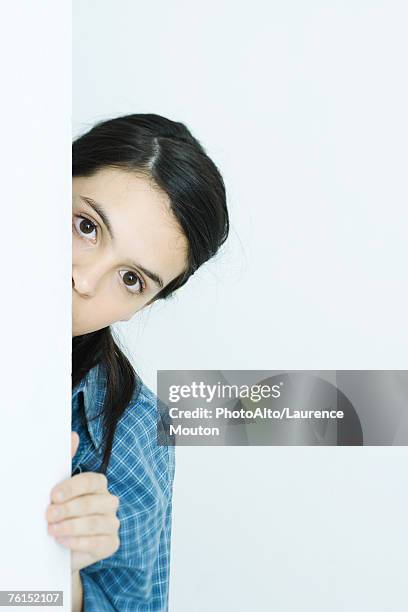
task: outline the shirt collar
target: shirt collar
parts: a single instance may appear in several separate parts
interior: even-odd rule
[[[103,438],[103,408],[106,392],[106,372],[104,366],[99,363],[88,371],[84,378],[80,382],[72,391],[72,399],[75,399],[77,395],[81,392],[83,393],[84,407],[88,430],[93,443],[98,453],[102,453],[101,449]]]

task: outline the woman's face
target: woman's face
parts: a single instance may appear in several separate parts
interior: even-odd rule
[[[72,181],[73,201],[72,232],[72,335],[76,336],[98,330],[118,321],[127,320],[149,303],[162,288],[184,271],[187,264],[187,241],[171,210],[168,196],[153,185],[148,178],[120,169],[104,168],[90,177],[74,177]]]

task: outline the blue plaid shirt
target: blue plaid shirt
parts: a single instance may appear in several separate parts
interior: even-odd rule
[[[119,497],[120,502],[118,510],[120,547],[113,555],[80,570],[83,587],[84,612],[160,612],[168,610],[168,598],[173,481],[175,465],[175,447],[157,445],[157,396],[143,383],[139,395],[134,394],[132,400],[119,420],[115,434],[110,462],[106,473],[109,491]],[[92,420],[101,411],[106,391],[106,381],[104,367],[97,364],[72,391],[72,430],[78,432],[80,439],[78,449],[72,461],[72,474],[88,471],[97,471],[102,462],[102,449],[103,427],[102,416]]]

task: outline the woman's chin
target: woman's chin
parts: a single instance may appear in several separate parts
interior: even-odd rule
[[[87,333],[87,331],[82,329],[73,323],[72,326],[72,337],[78,336]]]

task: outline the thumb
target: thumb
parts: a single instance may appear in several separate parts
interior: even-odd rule
[[[73,458],[77,451],[79,444],[80,439],[78,433],[74,431],[72,431],[71,434],[71,458]]]

